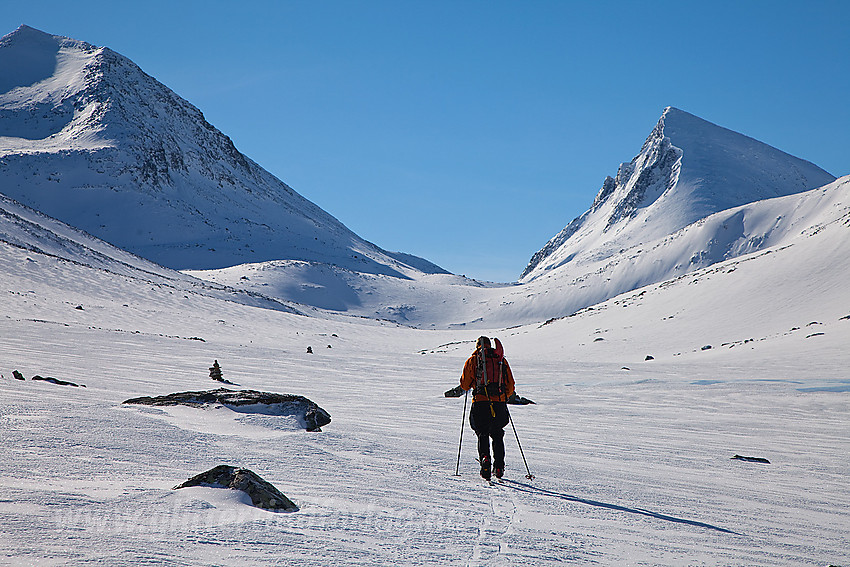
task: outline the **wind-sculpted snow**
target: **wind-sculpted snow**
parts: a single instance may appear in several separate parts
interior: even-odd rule
[[[277,416],[291,415],[296,417],[303,427],[309,431],[321,431],[321,427],[331,423],[330,415],[316,404],[303,396],[244,390],[236,391],[224,388],[214,390],[183,392],[153,397],[147,396],[129,399],[122,403],[155,406],[169,406],[184,405],[190,407],[202,408],[220,405],[241,413],[253,413]]]

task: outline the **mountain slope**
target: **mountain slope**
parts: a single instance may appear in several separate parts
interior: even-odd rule
[[[833,176],[812,164],[794,157],[753,139],[710,123],[678,109],[667,107],[640,152],[631,162],[622,164],[615,178],[607,177],[589,210],[568,225],[533,256],[521,277],[521,281],[529,281],[568,263],[595,262],[612,256],[625,249],[663,237],[715,212],[764,199],[796,193],[822,186],[834,180]]]
[[[114,303],[123,302],[127,295],[118,283],[133,283],[128,287],[148,287],[162,289],[185,299],[204,297],[251,306],[300,314],[300,310],[278,299],[273,299],[256,292],[235,289],[204,281],[164,267],[115,247],[88,234],[42,214],[0,193],[0,271],[7,274],[29,274],[34,281],[45,279],[50,281],[53,287],[61,289],[77,287],[76,280],[98,282],[95,286],[102,296],[108,294],[102,287],[102,280],[109,281]],[[32,289],[27,284],[11,285],[10,293],[21,295],[22,291]]]
[[[802,193],[763,200],[715,213],[674,233],[610,255],[565,264],[486,301],[484,320],[506,325],[516,322],[566,316],[633,290],[675,279],[735,258],[743,258],[815,239],[824,226],[838,226],[829,245],[839,255],[850,256],[850,175],[823,187]],[[819,272],[829,272],[832,259],[817,258]]]
[[[206,121],[200,111],[138,68],[132,61],[110,50],[23,26],[0,41],[0,192],[21,202],[127,250],[174,269],[206,269],[274,259],[307,260],[339,265],[356,271],[405,277],[409,274],[444,271],[429,262],[387,252],[358,237],[337,220],[240,153],[229,139]]]

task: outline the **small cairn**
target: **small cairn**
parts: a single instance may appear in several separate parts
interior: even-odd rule
[[[215,360],[213,366],[209,368],[209,375],[211,379],[220,382],[224,382],[222,371],[220,366],[217,360]]]

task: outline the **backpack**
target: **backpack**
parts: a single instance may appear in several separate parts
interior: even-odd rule
[[[498,338],[494,339],[496,348],[483,348],[478,351],[477,358],[477,363],[475,371],[475,386],[473,392],[477,395],[484,395],[490,398],[503,398],[507,392],[507,388],[504,377],[503,372],[504,363],[503,348]]]

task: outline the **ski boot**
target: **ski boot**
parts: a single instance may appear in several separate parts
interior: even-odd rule
[[[481,457],[480,462],[481,467],[480,474],[482,478],[489,481],[491,478],[491,463],[489,455],[484,455],[486,456]]]
[[[493,468],[493,473],[497,479],[502,479],[502,478],[504,474],[504,465],[502,464],[496,464]]]

